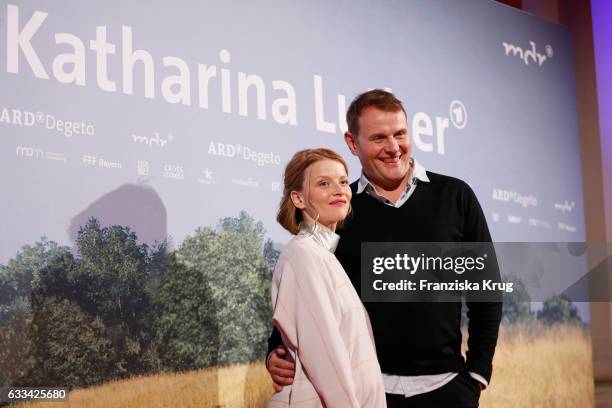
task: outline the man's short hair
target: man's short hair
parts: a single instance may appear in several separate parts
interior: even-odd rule
[[[358,119],[364,109],[371,107],[388,112],[396,112],[401,111],[407,116],[405,110],[401,101],[395,97],[393,93],[380,89],[374,89],[358,95],[351,103],[346,114],[346,119],[349,132],[355,136],[357,136],[359,131],[359,126]]]

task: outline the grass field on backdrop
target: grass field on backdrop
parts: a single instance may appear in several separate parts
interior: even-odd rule
[[[557,325],[549,327],[533,324],[516,326],[512,328],[502,327],[494,362],[494,376],[490,387],[482,393],[481,407],[573,407],[594,407],[594,399],[591,344],[589,335],[580,327],[569,325]],[[107,408],[111,407],[132,408],[212,408],[216,407],[233,408],[247,408],[264,407],[272,393],[271,382],[262,362],[172,374],[163,374],[144,377],[133,377],[127,380],[116,381],[84,389],[73,390],[70,394],[68,403],[47,403],[19,404],[18,408]]]

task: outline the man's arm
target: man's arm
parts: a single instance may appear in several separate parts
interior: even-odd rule
[[[476,381],[482,391],[484,389],[488,386],[488,381],[478,374],[473,372],[468,372],[472,379]]]
[[[479,302],[466,300],[468,323],[468,349],[466,355],[466,367],[471,376],[482,383],[474,374],[481,377],[486,381],[485,387],[490,382],[492,371],[492,361],[497,341],[502,314],[502,302]],[[469,242],[492,242],[485,217],[475,195],[466,183],[462,199],[464,219],[464,241]],[[488,263],[491,268],[488,272],[492,278],[499,279],[499,270],[492,243],[489,247],[492,255]]]
[[[282,340],[281,335],[278,329],[274,326],[271,334],[268,340],[268,347],[266,357],[267,355],[266,362],[266,366],[268,365],[268,361],[270,357],[270,355],[277,347],[282,346]]]
[[[469,372],[477,374],[481,376],[489,383],[492,373],[492,361],[496,346],[502,309],[502,303],[496,302],[466,302],[468,309],[467,315],[469,320],[468,325],[468,349],[466,355],[466,367]]]

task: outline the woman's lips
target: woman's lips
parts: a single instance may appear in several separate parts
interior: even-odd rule
[[[348,202],[347,201],[342,199],[337,199],[339,200],[335,200],[330,203],[332,205],[339,206],[344,205]]]

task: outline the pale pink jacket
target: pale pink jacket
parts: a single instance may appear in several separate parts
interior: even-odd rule
[[[299,235],[292,238],[281,254],[274,272],[272,286],[273,321],[281,333],[283,342],[296,365],[294,384],[285,387],[270,400],[267,407],[324,407],[335,408],[386,407],[384,388],[368,315],[347,275],[334,255],[310,237]]]

